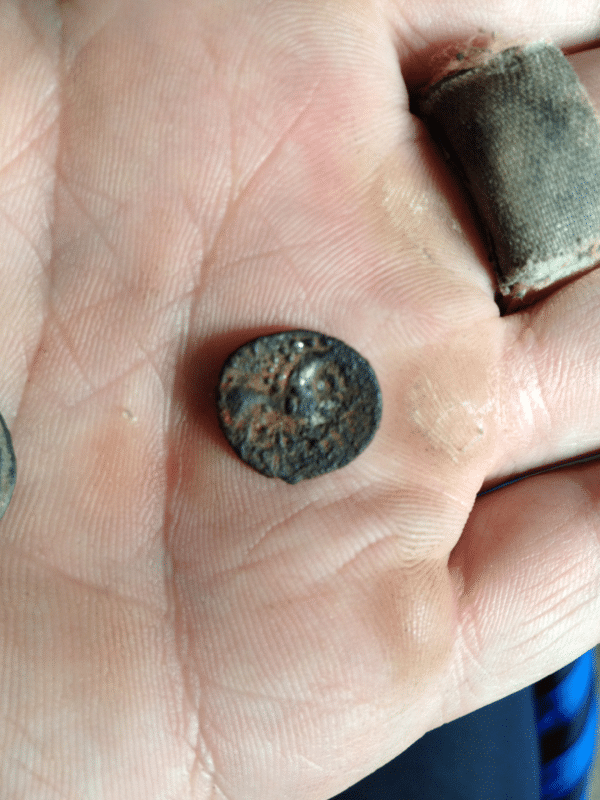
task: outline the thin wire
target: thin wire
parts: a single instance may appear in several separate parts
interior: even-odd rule
[[[600,451],[593,454],[567,459],[547,467],[536,469],[517,477],[503,482],[493,487],[479,492],[476,497],[481,497],[490,493],[526,479],[568,467],[587,463],[598,460],[600,461]]]

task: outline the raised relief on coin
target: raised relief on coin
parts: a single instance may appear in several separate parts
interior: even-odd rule
[[[219,379],[217,403],[221,427],[232,447],[243,461],[267,477],[278,477],[291,484],[327,473],[346,465],[362,452],[373,438],[381,417],[381,393],[374,371],[366,360],[342,341],[314,331],[295,330],[261,337],[242,346],[226,359]]]
[[[8,506],[11,499],[16,481],[16,461],[10,433],[2,416],[0,414],[0,519],[2,518]]]

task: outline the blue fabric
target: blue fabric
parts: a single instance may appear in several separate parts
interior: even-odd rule
[[[598,725],[598,707],[595,685],[596,661],[593,650],[531,687],[430,732],[388,764],[331,800],[586,800],[591,766],[593,762]]]
[[[584,704],[592,689],[594,677],[594,655],[591,650],[571,664],[539,682],[535,685],[536,705],[536,712],[538,733],[541,737],[549,730],[565,722],[569,722]]]
[[[428,733],[390,763],[337,796],[334,800],[539,800],[539,756],[532,691],[528,688],[432,731]]]
[[[595,686],[595,651],[589,651],[580,658],[535,685],[534,693],[536,714],[540,743],[541,765],[541,800],[578,800],[587,796],[589,778],[594,756],[598,723],[598,709]]]

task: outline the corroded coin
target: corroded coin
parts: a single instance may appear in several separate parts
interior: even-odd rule
[[[14,488],[16,480],[16,461],[10,433],[2,416],[0,414],[0,519],[3,516],[9,504]]]
[[[373,437],[381,418],[381,392],[375,375],[369,363],[353,349],[339,340],[314,331],[296,330],[258,338],[244,345],[228,357],[220,375],[217,400],[220,424],[230,444],[243,461],[265,476],[278,477],[291,484],[326,473],[346,465],[365,449]]]

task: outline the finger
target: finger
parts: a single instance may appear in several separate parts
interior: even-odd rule
[[[509,403],[506,415],[512,427],[506,433],[504,459],[498,470],[488,477],[487,486],[513,475],[522,473],[539,466],[594,452],[600,448],[600,356],[597,345],[600,335],[600,270],[596,270],[560,291],[557,295],[507,322],[512,342],[507,360],[513,366],[510,386],[505,394]]]
[[[459,604],[460,631],[455,667],[463,677],[461,715],[497,698],[499,682],[506,694],[525,686],[567,663],[596,644],[600,638],[600,514],[600,464],[591,464],[525,480],[486,496],[477,502],[461,539],[451,555],[449,566],[461,588]]]
[[[529,469],[596,450],[600,445],[600,373],[596,343],[598,339],[600,320],[598,291],[600,271],[594,271],[558,291],[549,300],[540,302],[525,312],[503,320],[505,346],[498,372],[501,377],[496,388],[505,399],[501,434],[503,439],[502,458],[489,475],[486,486]],[[600,51],[592,50],[570,58],[596,107],[600,110],[600,81],[597,77]]]
[[[573,4],[561,3],[548,4],[542,0],[517,5],[510,0],[486,0],[476,3],[457,3],[452,0],[430,0],[426,3],[414,0],[407,3],[399,0],[390,3],[390,17],[396,33],[403,76],[410,86],[428,78],[429,60],[450,44],[454,44],[480,32],[484,28],[506,39],[521,38],[530,40],[550,39],[562,48],[580,48],[598,39],[598,8],[595,0],[587,0]]]
[[[500,472],[489,479],[498,479],[501,474],[519,473],[540,464],[546,464],[597,450],[600,446],[600,354],[596,343],[600,340],[600,269],[596,269],[558,290],[550,297],[504,320],[509,343],[506,358],[511,365],[511,386],[506,395],[510,405],[507,417],[514,425],[508,436],[506,459]],[[597,74],[600,63],[600,50],[596,49],[570,57],[595,106],[600,111],[600,81]]]

